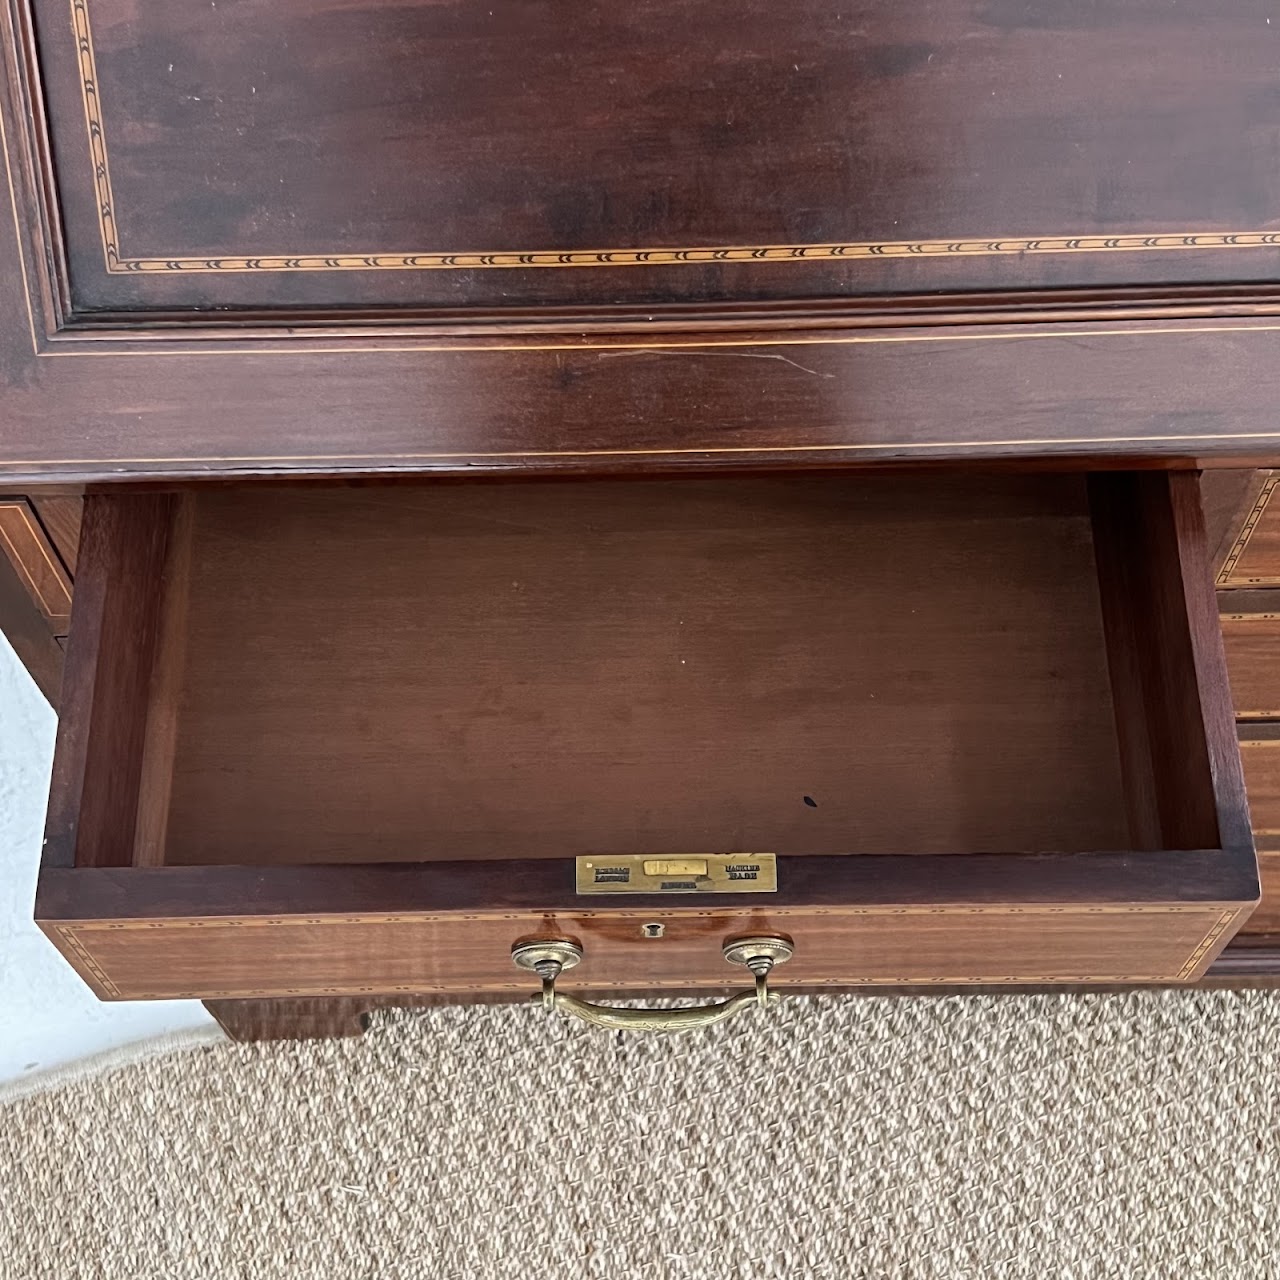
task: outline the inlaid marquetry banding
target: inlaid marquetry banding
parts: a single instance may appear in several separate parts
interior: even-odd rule
[[[1178,975],[1179,979],[1185,980],[1191,977],[1205,957],[1221,939],[1240,913],[1237,909],[1222,912],[1213,926],[1188,958]]]
[[[87,948],[81,935],[85,925],[70,926],[58,925],[53,927],[53,932],[64,953],[73,966],[106,996],[113,999],[120,999],[120,991],[99,965]]]
[[[1217,586],[1257,586],[1280,585],[1280,579],[1269,577],[1246,578],[1233,582],[1232,578],[1236,567],[1248,547],[1253,536],[1266,511],[1273,493],[1280,481],[1280,474],[1267,480],[1243,525],[1219,573],[1217,581]]]
[[[1220,620],[1224,627],[1247,626],[1262,624],[1274,628],[1276,623],[1280,621],[1280,613],[1272,612],[1233,612],[1220,613]],[[1245,722],[1269,720],[1280,720],[1280,707],[1244,707],[1237,705],[1235,713],[1238,722]],[[1242,748],[1247,744],[1241,741]]]
[[[106,269],[111,274],[152,274],[480,270],[645,267],[742,263],[866,262],[880,259],[989,257],[1280,248],[1280,230],[1247,230],[1232,232],[1182,231],[1114,235],[968,236],[946,238],[752,245],[732,244],[555,250],[438,251],[295,254],[130,256],[122,250],[117,206],[112,184],[88,0],[70,0],[97,209]]]
[[[47,621],[54,624],[64,624],[69,618],[72,600],[70,579],[26,500],[0,500],[0,553],[8,558],[26,590]]]

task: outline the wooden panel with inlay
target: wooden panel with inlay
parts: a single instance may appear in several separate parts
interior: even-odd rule
[[[746,917],[728,912],[684,915],[663,911],[604,915],[424,917],[183,921],[120,925],[102,921],[43,927],[101,999],[234,998],[440,992],[517,993],[537,986],[509,960],[512,942],[531,937],[569,937],[583,944],[588,959],[563,980],[566,988],[593,992],[709,988],[748,983],[720,957],[721,941],[747,931],[790,936],[797,950],[775,985],[826,986],[974,983],[1185,982],[1204,972],[1246,909],[1226,905],[1202,908],[1176,906],[1103,910],[1027,906],[834,910],[827,914],[758,910]],[[664,923],[664,936],[657,942],[644,939],[642,924],[650,919]]]
[[[1208,850],[1076,857],[998,855],[780,858],[778,892],[758,897],[631,895],[614,900],[574,897],[572,861],[485,861],[373,867],[183,868],[49,870],[41,878],[36,914],[48,934],[104,998],[305,996],[424,991],[518,992],[529,984],[510,964],[511,944],[530,936],[576,938],[593,962],[573,972],[582,985],[644,990],[722,987],[735,979],[719,952],[725,937],[775,932],[794,939],[798,957],[780,977],[800,986],[954,982],[1187,981],[1205,970],[1251,905],[1257,887],[1250,864]],[[644,923],[663,923],[662,938],[645,937]]]
[[[1240,743],[1242,761],[1255,840],[1260,848],[1280,853],[1280,725],[1242,725]]]
[[[601,0],[531,8],[517,0],[406,5],[387,0],[280,0],[234,6],[137,5],[126,0],[33,0],[72,299],[79,311],[384,306],[439,308],[699,303],[1021,288],[1274,280],[1276,183],[1268,141],[1280,118],[1264,8],[1191,0],[1134,7],[1122,0],[1028,4],[949,0],[922,8],[872,1],[799,0],[783,9],[762,0],[637,0],[622,6]]]
[[[71,612],[71,580],[53,544],[40,523],[30,503],[19,499],[0,499],[0,550],[6,555],[28,593],[56,636],[66,634]]]
[[[1262,899],[1243,930],[1250,935],[1280,935],[1280,723],[1246,723],[1240,729],[1241,755],[1255,840],[1257,846]]]
[[[1219,570],[1217,582],[1221,588],[1257,588],[1280,587],[1280,500],[1275,500],[1276,489],[1280,484],[1280,476],[1270,471],[1255,472],[1256,484],[1249,494],[1249,501],[1238,519],[1238,525]]]
[[[5,485],[258,475],[754,468],[1010,457],[1192,467],[1202,458],[1271,466],[1279,449],[1280,352],[1274,64],[1264,2],[944,0],[929,4],[647,0],[544,5],[340,0],[140,5],[134,0],[25,0],[0,8],[0,133],[9,196],[0,234],[0,450]]]
[[[1221,626],[1236,717],[1243,721],[1280,720],[1280,612],[1230,612],[1221,614]],[[1231,607],[1228,595],[1226,607]]]

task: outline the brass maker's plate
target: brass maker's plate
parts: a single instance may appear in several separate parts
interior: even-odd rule
[[[614,856],[584,856],[576,858],[576,887],[579,894],[659,893],[664,894],[702,893],[754,893],[777,892],[776,854],[768,853],[735,853],[731,854],[638,854]]]

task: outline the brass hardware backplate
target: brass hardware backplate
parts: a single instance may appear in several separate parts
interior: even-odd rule
[[[733,854],[637,854],[613,856],[585,856],[576,858],[576,886],[578,894],[611,894],[764,893],[777,891],[776,855],[769,853],[737,853]]]

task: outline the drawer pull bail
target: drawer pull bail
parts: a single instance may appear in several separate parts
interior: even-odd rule
[[[794,948],[788,940],[779,937],[753,936],[727,940],[721,949],[726,962],[745,967],[755,976],[755,988],[738,993],[724,1001],[695,1007],[667,1010],[620,1008],[595,1004],[557,990],[556,982],[563,971],[577,965],[585,955],[581,946],[568,940],[541,940],[519,943],[512,947],[512,958],[517,967],[537,974],[542,979],[542,995],[533,997],[548,1011],[556,1011],[606,1029],[668,1033],[706,1027],[725,1020],[750,1007],[764,1009],[778,1002],[778,993],[769,991],[768,976],[774,967],[791,958]]]

